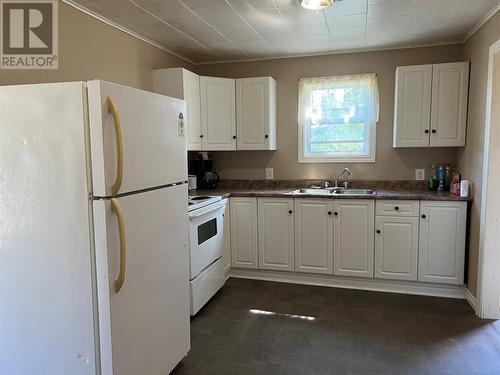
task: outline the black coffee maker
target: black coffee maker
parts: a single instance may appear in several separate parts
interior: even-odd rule
[[[191,175],[196,175],[197,185],[197,189],[215,189],[220,179],[220,177],[217,172],[213,171],[214,161],[209,159],[189,159],[188,172]]]

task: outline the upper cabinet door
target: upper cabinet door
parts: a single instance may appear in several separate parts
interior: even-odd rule
[[[430,145],[435,147],[458,146],[465,146],[467,114],[467,107],[469,76],[469,62],[458,62],[460,63],[437,64],[433,66],[432,102],[431,119],[431,130]]]
[[[184,102],[174,98],[103,81],[89,81],[88,87],[93,193],[96,196],[110,196],[150,188],[187,180],[187,157],[185,137],[182,131],[180,118],[186,113]]]
[[[418,65],[416,66],[408,66],[398,67],[396,71],[395,98],[395,103],[393,147],[427,147],[429,143],[430,119],[432,75],[432,65]]]
[[[169,68],[165,69],[159,69],[153,70],[153,90],[158,93],[180,99],[186,101],[185,133],[185,137],[188,150],[198,151],[202,149],[201,137],[202,133],[200,115],[200,83],[198,75],[183,68]]]
[[[206,151],[229,150],[236,150],[236,132],[235,109],[235,80],[226,78],[208,77],[200,76],[201,106],[202,142],[202,149]]]
[[[236,79],[236,86],[237,129],[237,149],[242,150],[276,150],[276,81],[270,77],[258,77],[254,78]]]
[[[198,151],[202,149],[201,135],[202,135],[200,112],[200,83],[199,76],[193,73],[183,69],[183,95],[186,102],[187,119],[186,128],[187,149],[190,150]]]
[[[373,277],[374,271],[374,200],[339,199],[334,201],[334,259],[333,263],[334,267],[334,275],[344,276]]]

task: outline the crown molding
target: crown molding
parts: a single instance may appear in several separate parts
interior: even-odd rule
[[[476,32],[496,14],[500,9],[500,2],[489,12],[467,33],[462,42],[463,43],[464,43]]]
[[[315,53],[311,53],[288,55],[281,55],[269,57],[250,59],[227,60],[221,61],[219,60],[204,62],[193,63],[197,66],[202,65],[216,64],[233,63],[249,62],[262,61],[293,58],[310,57],[323,56],[343,54],[356,53],[376,52],[381,51],[387,51],[407,49],[431,47],[443,46],[460,44],[464,43],[460,40],[441,42],[433,43],[419,44],[373,48],[361,48]]]

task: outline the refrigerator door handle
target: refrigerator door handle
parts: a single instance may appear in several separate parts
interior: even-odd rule
[[[124,223],[123,213],[120,204],[116,198],[111,198],[111,204],[113,212],[115,212],[118,220],[118,224],[120,245],[120,255],[119,274],[117,279],[115,280],[114,285],[115,292],[118,293],[121,289],[123,285],[125,279],[126,263],[126,243]]]
[[[115,132],[117,152],[117,174],[116,179],[114,183],[111,188],[112,194],[114,196],[118,193],[121,187],[123,174],[123,145],[122,138],[121,123],[119,113],[115,102],[111,96],[107,96],[107,102],[108,110],[111,114],[113,116]]]

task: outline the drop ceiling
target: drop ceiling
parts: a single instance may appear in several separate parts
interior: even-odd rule
[[[193,63],[262,59],[278,57],[332,53],[348,51],[400,48],[409,46],[432,45],[462,42],[479,23],[498,9],[500,2],[495,0],[338,0],[327,9],[317,12],[302,8],[297,0],[64,0],[69,3]]]

